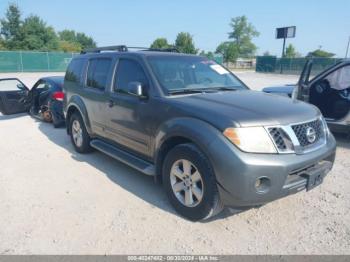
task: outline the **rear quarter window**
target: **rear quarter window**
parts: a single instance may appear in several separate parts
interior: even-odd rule
[[[76,83],[80,84],[82,81],[82,75],[84,64],[84,60],[82,59],[75,59],[73,60],[72,60],[67,69],[65,77],[65,81],[73,82]]]

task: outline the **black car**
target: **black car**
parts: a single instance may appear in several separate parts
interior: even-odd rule
[[[64,109],[68,132],[75,150],[81,154],[96,149],[132,167],[162,183],[170,202],[180,214],[191,220],[207,219],[217,213],[225,206],[241,209],[262,204],[304,190],[309,190],[321,184],[327,173],[331,170],[335,156],[336,143],[318,109],[306,103],[251,90],[226,68],[204,57],[150,49],[131,52],[126,46],[91,49],[73,58],[67,70],[64,83]]]
[[[330,67],[311,79],[310,78],[310,73],[314,62],[311,60],[306,63],[297,85],[290,85],[278,87],[268,87],[263,89],[264,92],[276,94],[298,99],[307,102],[316,106],[320,109],[332,131],[350,133],[350,60],[344,60]]]
[[[64,94],[62,93],[63,79],[65,78],[58,76],[52,77],[45,77],[38,80],[30,90],[23,82],[16,78],[12,78],[0,79],[0,112],[3,114],[12,114],[24,112],[29,112],[32,116],[48,122],[52,122],[55,127],[59,127],[65,123],[62,104]]]

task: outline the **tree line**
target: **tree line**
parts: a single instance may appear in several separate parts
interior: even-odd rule
[[[84,49],[96,47],[96,43],[92,37],[88,36],[84,33],[66,29],[62,31],[57,32],[37,15],[33,15],[23,18],[19,8],[15,3],[10,3],[6,12],[4,18],[0,19],[0,50],[31,50],[52,51],[79,52]],[[192,35],[188,32],[179,32],[174,43],[169,43],[167,39],[163,37],[158,38],[154,40],[150,47],[159,49],[164,48],[170,48],[174,47],[182,53],[197,54],[213,59],[215,54],[221,54],[225,62],[234,62],[239,58],[251,58],[255,57],[258,47],[253,43],[253,39],[261,35],[252,24],[248,20],[246,16],[239,16],[231,19],[229,25],[231,30],[228,34],[228,39],[220,43],[214,51],[207,52],[203,50],[201,51],[196,47]],[[301,55],[291,43],[286,47],[285,57],[292,58],[301,57]],[[307,56],[320,57],[333,57],[335,54],[319,49],[309,52]],[[267,51],[263,54],[267,56],[271,54]]]
[[[228,39],[219,44],[215,50],[207,52],[203,50],[199,52],[194,43],[193,36],[187,32],[180,32],[177,36],[174,44],[169,44],[166,38],[163,37],[155,39],[151,45],[151,48],[165,48],[174,47],[184,53],[197,54],[208,57],[209,59],[213,59],[215,54],[221,54],[225,62],[234,62],[239,58],[251,58],[255,57],[258,47],[253,43],[253,39],[259,36],[260,34],[252,24],[248,20],[246,16],[237,16],[239,17],[232,18],[229,25],[230,25],[231,30],[228,34]],[[306,57],[318,57],[329,58],[335,56],[333,53],[322,50],[320,48],[308,53]],[[291,43],[286,47],[285,58],[297,58],[302,56]],[[270,52],[266,51],[263,56],[270,56]]]
[[[199,54],[208,57],[213,60],[214,54],[221,54],[223,57],[225,62],[232,62],[239,58],[249,58],[254,57],[257,49],[256,45],[252,42],[253,38],[259,36],[259,33],[252,24],[248,22],[247,16],[240,16],[231,19],[230,26],[232,30],[228,35],[228,40],[223,42],[217,47],[215,51],[204,52],[204,50],[200,51],[199,49],[195,47],[193,37],[190,33],[186,32],[182,32],[177,35],[176,39],[174,44],[169,44],[166,38],[161,37],[154,40],[150,47],[153,48],[167,48],[174,47],[181,52],[185,53],[194,54]]]
[[[57,32],[37,15],[33,15],[23,18],[19,8],[15,3],[10,3],[6,12],[4,18],[0,19],[0,50],[27,50],[50,51],[79,52],[84,49],[96,47],[96,43],[93,38],[83,33],[72,30],[65,30]]]

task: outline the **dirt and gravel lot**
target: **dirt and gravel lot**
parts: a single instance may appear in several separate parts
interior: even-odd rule
[[[322,185],[307,193],[303,192],[268,204],[258,209],[253,209],[234,215],[228,210],[210,221],[203,223],[193,223],[185,220],[177,215],[168,202],[161,186],[153,184],[153,180],[99,152],[81,156],[75,152],[64,129],[55,129],[49,124],[40,122],[24,114],[13,116],[0,116],[0,254],[184,254],[188,253],[209,254],[350,254],[350,141],[343,136],[337,136],[338,144],[336,163],[333,170]],[[237,74],[253,88],[296,82],[296,77],[257,74],[253,72],[241,72]],[[48,74],[11,74],[21,78],[30,86],[38,77]],[[2,74],[1,78],[9,75]]]

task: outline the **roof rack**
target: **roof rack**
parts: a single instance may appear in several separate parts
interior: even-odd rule
[[[168,52],[172,52],[179,53],[179,52],[175,47],[165,48],[157,48],[137,47],[128,47],[125,45],[118,45],[116,46],[110,46],[94,48],[86,49],[82,51],[81,50],[81,54],[94,53],[100,53],[103,51],[111,51],[126,52],[130,50],[128,49],[138,49],[141,51],[149,51]]]
[[[128,50],[127,46],[123,45],[119,45],[115,46],[110,46],[94,48],[86,49],[82,51],[81,50],[81,54],[92,53],[100,53],[102,51],[113,51],[124,52],[128,51]]]
[[[144,51],[152,51],[165,52],[169,52],[180,53],[178,49],[174,47],[170,47],[172,48],[150,48]]]

